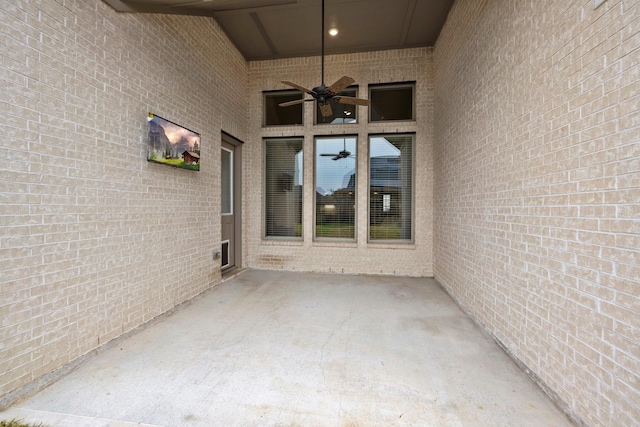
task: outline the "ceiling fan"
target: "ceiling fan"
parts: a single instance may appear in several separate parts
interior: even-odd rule
[[[343,138],[343,150],[336,154],[324,153],[320,154],[320,156],[331,157],[333,161],[337,160],[347,158],[351,156],[351,152],[347,151],[346,148],[346,138]]]
[[[327,117],[333,115],[333,111],[331,106],[331,102],[342,104],[361,105],[368,106],[370,100],[337,95],[339,92],[355,82],[352,77],[344,76],[330,86],[326,86],[324,80],[325,59],[324,44],[324,35],[325,31],[324,27],[325,1],[322,0],[322,15],[321,19],[322,23],[321,66],[321,84],[311,90],[286,80],[281,82],[306,94],[312,95],[312,99],[302,99],[280,103],[279,107],[286,107],[303,103],[307,101],[311,101],[316,100],[322,116]]]

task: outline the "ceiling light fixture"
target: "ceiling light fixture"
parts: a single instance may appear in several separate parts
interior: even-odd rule
[[[339,32],[339,30],[337,28],[333,27],[328,30],[328,34],[331,36],[336,37]]]

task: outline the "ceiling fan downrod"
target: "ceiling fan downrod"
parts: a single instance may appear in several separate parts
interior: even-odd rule
[[[322,25],[321,38],[321,86],[325,86],[324,74],[325,64],[325,57],[324,53],[325,49],[325,0],[322,0],[321,27]]]
[[[311,95],[317,102],[322,118],[333,116],[333,112],[331,106],[331,102],[342,104],[360,105],[369,106],[369,100],[346,96],[339,95],[339,92],[354,83],[354,79],[345,75],[329,87],[325,86],[325,0],[321,0],[321,80],[321,84],[311,90],[304,87],[288,81],[281,81],[285,84],[304,93]],[[303,98],[277,104],[282,107],[286,107],[301,104],[308,100]]]

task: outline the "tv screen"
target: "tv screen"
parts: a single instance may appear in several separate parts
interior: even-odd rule
[[[154,114],[149,112],[148,147],[148,161],[185,169],[199,171],[200,165],[200,155],[201,141],[200,134]]]

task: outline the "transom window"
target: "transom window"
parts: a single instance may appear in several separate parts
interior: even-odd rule
[[[352,136],[342,137],[317,137],[315,141],[315,239],[332,239],[355,240],[356,196],[356,138]]]
[[[285,90],[283,91],[273,91],[263,92],[263,124],[265,127],[272,126],[299,125],[303,125],[303,103],[291,106],[283,107],[279,106],[280,103],[302,99],[303,95],[300,91],[294,90]]]
[[[411,82],[410,83],[369,85],[369,98],[370,100],[369,113],[370,122],[411,120],[415,120],[414,108],[415,100],[415,83]]]
[[[350,104],[341,104],[332,102],[331,104],[333,115],[325,117],[322,116],[316,103],[316,124],[334,124],[357,123],[357,106]],[[338,92],[338,95],[357,98],[357,87],[350,87],[342,91]]]

